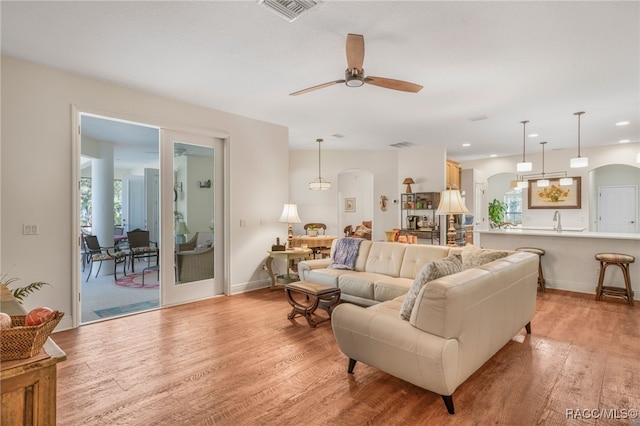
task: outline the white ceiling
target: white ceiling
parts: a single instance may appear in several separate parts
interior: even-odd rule
[[[640,141],[640,1],[569,2],[397,1],[324,1],[291,24],[254,1],[18,2],[1,1],[2,53],[8,55],[148,91],[187,102],[287,126],[290,130],[290,149],[317,149],[316,138],[325,138],[324,149],[396,149],[389,146],[402,141],[415,144],[446,143],[449,157],[460,160],[522,154],[522,120],[529,120],[528,133],[538,133],[540,137],[527,140],[527,152],[540,152],[539,141],[548,140],[547,149],[577,149],[577,111],[582,111],[582,147],[615,144],[624,139]],[[346,66],[345,41],[347,33],[364,34],[366,50],[364,65],[365,74],[409,81],[425,86],[417,95],[368,85],[353,89],[340,84],[296,97],[287,95],[303,88],[343,78]],[[625,119],[631,125],[615,126]],[[470,120],[485,115],[485,120]]]

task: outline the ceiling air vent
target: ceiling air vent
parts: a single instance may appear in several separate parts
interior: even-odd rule
[[[274,13],[290,22],[292,22],[298,18],[302,13],[317,5],[320,1],[312,0],[260,0],[257,2]]]
[[[391,144],[389,145],[396,148],[407,148],[413,146],[414,144],[410,142],[401,142],[397,143]]]

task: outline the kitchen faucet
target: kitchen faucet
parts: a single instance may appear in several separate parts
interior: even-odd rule
[[[554,230],[555,230],[559,233],[563,232],[562,231],[561,222],[561,215],[559,211],[557,210],[556,210],[553,217],[553,221],[556,222],[557,220],[557,225],[554,225]]]

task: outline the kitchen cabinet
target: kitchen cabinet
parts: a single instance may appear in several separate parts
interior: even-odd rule
[[[446,173],[447,181],[447,189],[461,189],[461,169],[458,163],[452,160],[447,160],[446,165],[447,175]]]

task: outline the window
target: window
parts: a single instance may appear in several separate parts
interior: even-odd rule
[[[505,193],[504,200],[507,206],[507,212],[505,216],[505,222],[509,222],[515,224],[522,224],[522,190],[513,189]]]
[[[91,233],[92,221],[92,191],[91,178],[85,177],[81,177],[80,182],[80,207],[81,205],[80,211],[81,227],[84,232]],[[114,179],[114,226],[121,226],[122,222],[122,181],[118,179]]]

